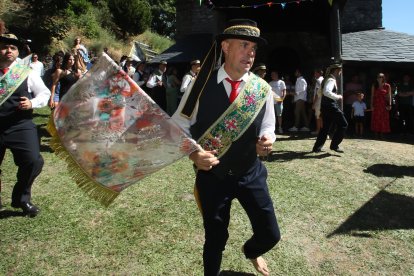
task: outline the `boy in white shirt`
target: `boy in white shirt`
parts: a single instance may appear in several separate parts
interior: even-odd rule
[[[356,135],[362,136],[363,134],[364,125],[365,117],[365,113],[367,109],[365,102],[363,101],[364,97],[364,93],[357,93],[357,101],[353,102],[352,107],[352,112],[351,117],[354,122],[355,126],[355,131]]]

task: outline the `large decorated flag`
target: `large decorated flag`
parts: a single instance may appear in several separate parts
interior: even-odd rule
[[[197,149],[196,143],[189,139],[185,134],[155,102],[114,62],[104,53],[89,72],[73,86],[63,98],[56,110],[48,127],[49,131],[52,135],[51,145],[55,152],[66,159],[70,172],[78,185],[91,196],[107,206],[118,196],[121,191],[148,175],[155,172]]]

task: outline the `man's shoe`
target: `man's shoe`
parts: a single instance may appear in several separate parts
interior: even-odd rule
[[[298,131],[298,127],[297,129],[295,126],[290,128],[289,127],[288,131],[293,132],[297,132]]]
[[[306,127],[302,127],[300,130],[300,131],[305,132],[309,132],[310,130],[310,129]]]
[[[280,127],[279,126],[278,132],[281,134],[283,134],[283,129]]]
[[[337,147],[339,148],[329,148],[332,150],[339,153],[344,153],[344,152],[341,148]]]
[[[17,204],[14,202],[12,202],[11,206],[15,208],[20,208],[23,210],[23,214],[30,217],[35,217],[40,211],[40,209],[36,206],[30,202],[23,202],[19,204]]]
[[[313,149],[312,152],[317,153],[322,152],[322,150],[320,149]]]

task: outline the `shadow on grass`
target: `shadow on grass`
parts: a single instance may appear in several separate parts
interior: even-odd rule
[[[400,178],[405,176],[409,176],[414,177],[414,166],[401,166],[390,164],[374,164],[364,170],[365,173],[369,173],[379,177],[393,177]]]
[[[51,136],[49,132],[48,132],[46,128],[46,124],[39,124],[41,125],[37,125],[37,129],[40,146],[40,152],[49,152],[49,153],[53,152],[53,149],[41,142],[42,137],[50,138]]]
[[[332,156],[340,157],[340,155],[337,155],[326,152],[323,152],[316,154],[312,152],[306,152],[284,151],[274,151],[276,152],[271,152],[268,157],[263,161],[274,162],[283,162],[290,161],[296,159],[320,159]]]
[[[404,229],[414,229],[414,197],[391,193],[384,190],[382,190],[378,193],[353,214],[341,225],[333,232],[328,235],[327,238],[337,235],[343,234],[360,237],[372,237],[369,233],[363,231],[370,231]]]
[[[254,276],[255,274],[250,273],[238,272],[227,270],[223,271],[221,271],[219,275],[220,276]]]
[[[0,210],[0,220],[2,219],[6,219],[12,217],[23,217],[24,215],[25,214],[21,211],[2,210]]]

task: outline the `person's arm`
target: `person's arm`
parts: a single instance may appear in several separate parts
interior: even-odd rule
[[[61,69],[57,69],[52,75],[52,82],[51,91],[51,95],[49,103],[49,107],[52,108],[54,108],[54,97],[57,85],[59,81],[62,71]]]
[[[191,136],[190,129],[191,125],[195,123],[195,119],[197,115],[198,109],[198,104],[194,109],[192,118],[184,117],[181,113],[187,99],[190,93],[192,85],[186,91],[176,111],[171,118],[190,138]],[[219,159],[215,156],[216,152],[214,151],[204,151],[200,146],[199,150],[193,152],[189,155],[189,159],[192,160],[195,165],[198,169],[207,171],[211,169],[215,165],[219,164]]]
[[[147,82],[146,86],[149,88],[152,88],[156,86],[157,85],[156,80],[156,75],[154,74],[152,74]]]
[[[354,103],[352,106],[351,119],[354,117],[355,109]]]
[[[339,95],[332,92],[335,86],[335,80],[331,79],[328,79],[323,89],[323,95],[334,100],[338,100],[342,99],[342,95]]]
[[[51,94],[50,90],[47,88],[40,76],[34,73],[35,74],[31,73],[28,77],[28,88],[29,92],[33,94],[33,98],[31,99],[30,100],[31,104],[31,108],[38,108],[43,107],[47,105],[50,98]]]
[[[182,93],[186,92],[186,90],[190,83],[192,78],[191,77],[189,74],[186,74],[183,79],[180,89],[181,94]]]
[[[391,86],[389,85],[387,85],[387,89],[388,105],[386,109],[389,110],[391,110],[392,106],[392,99]]]
[[[271,143],[273,143],[276,139],[275,130],[276,118],[275,120],[274,106],[273,95],[272,93],[268,93],[268,97],[266,100],[265,108],[266,108],[264,116],[262,122],[260,130],[259,137],[267,136]]]
[[[374,104],[374,99],[375,87],[373,84],[371,88],[371,93],[370,106],[370,110],[372,111],[374,110],[374,106],[373,102]]]

